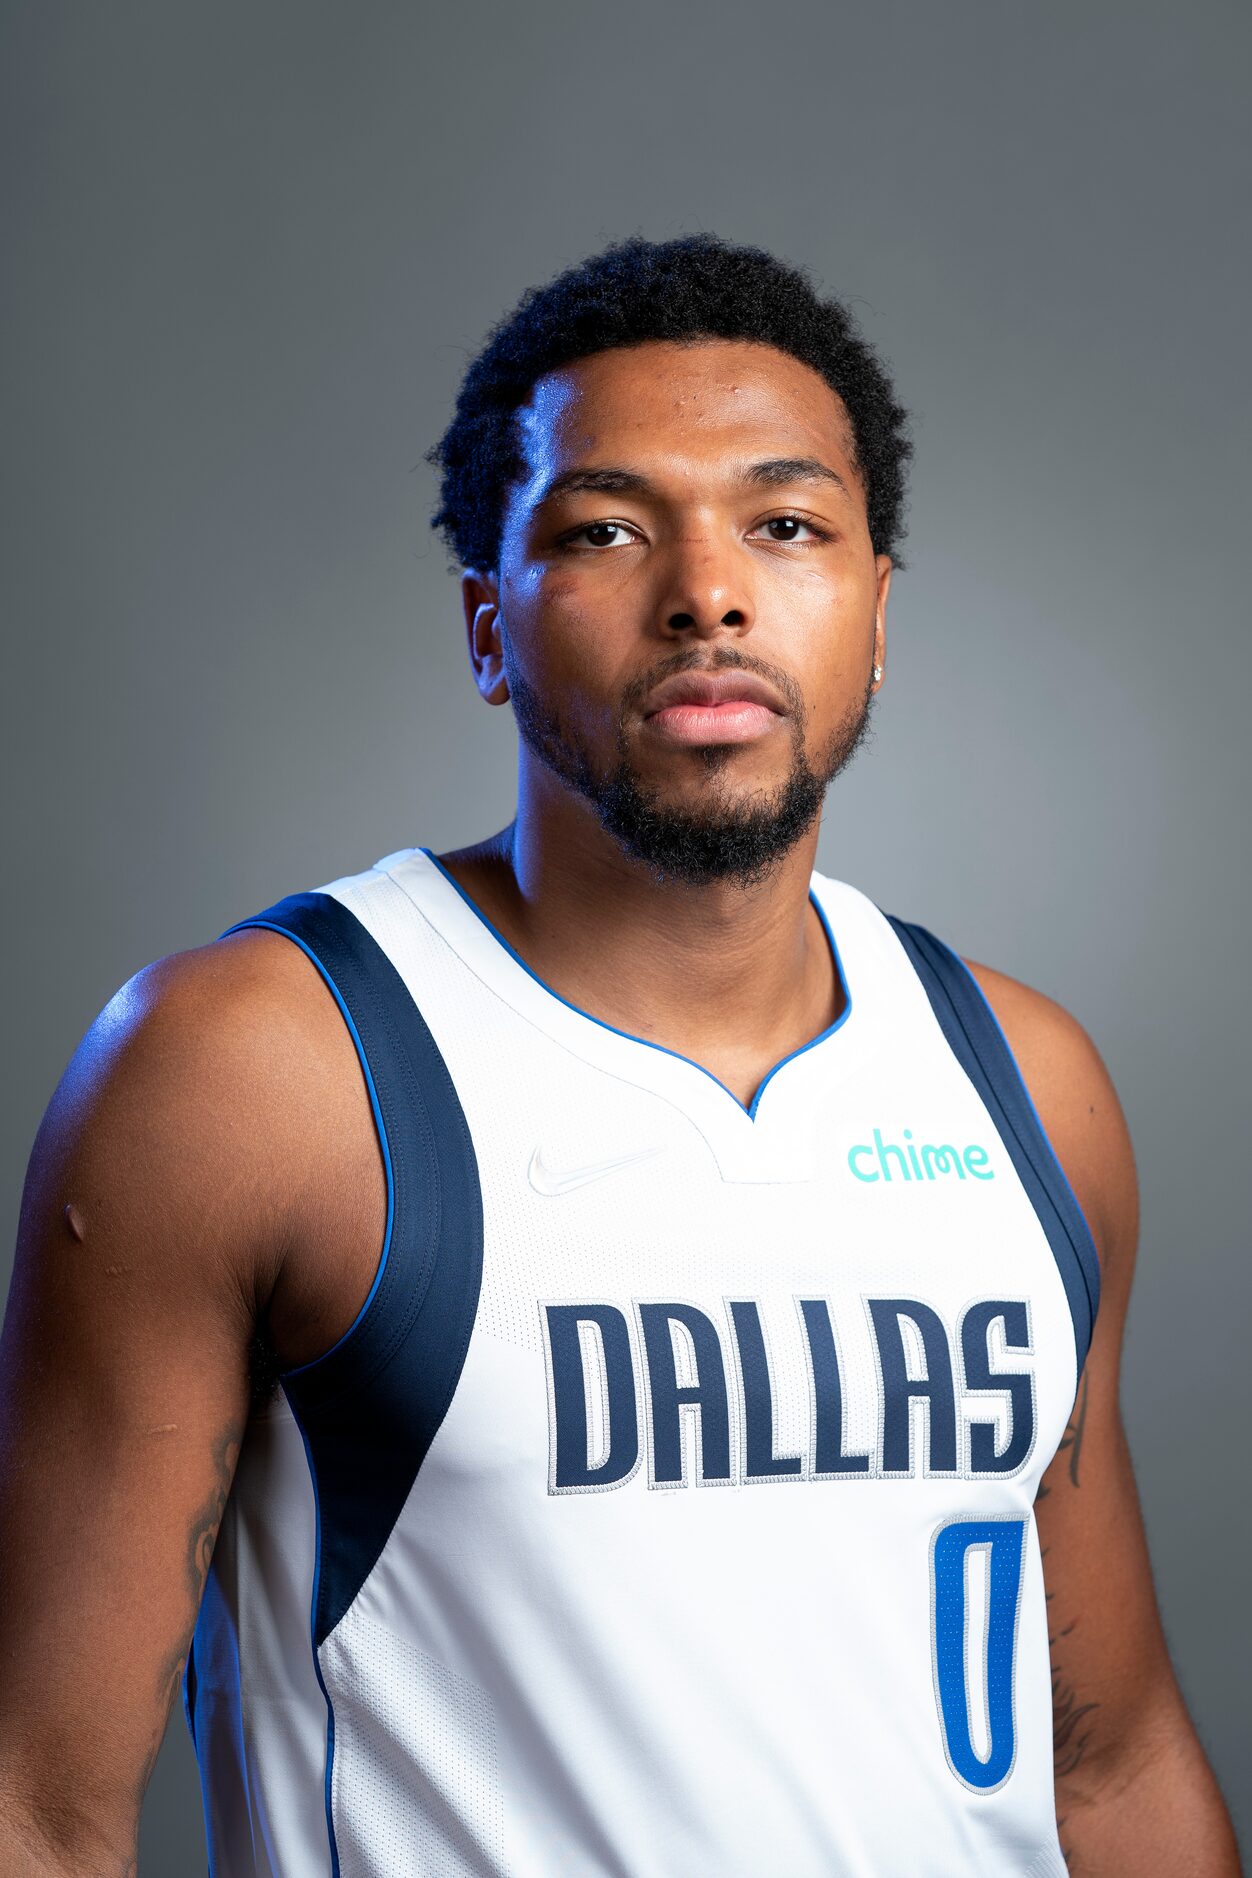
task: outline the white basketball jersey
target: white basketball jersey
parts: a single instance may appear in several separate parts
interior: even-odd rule
[[[1043,1578],[1031,1504],[1071,1411],[1098,1300],[1093,1242],[988,1004],[957,956],[922,929],[888,917],[853,887],[815,875],[811,887],[847,997],[839,1022],[774,1067],[748,1109],[698,1064],[596,1021],[539,981],[426,850],[409,850],[241,923],[283,931],[311,957],[337,1000],[360,1055],[387,1171],[387,1233],[377,1274],[356,1322],[329,1354],[284,1376],[281,1395],[251,1422],[213,1560],[185,1685],[217,1878],[970,1878],[1064,1878],[1053,1804],[1051,1695]]]

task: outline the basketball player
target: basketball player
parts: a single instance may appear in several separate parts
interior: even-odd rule
[[[0,1865],[13,1878],[131,1872],[140,1800],[180,1674],[202,1774],[213,1872],[222,1877],[920,1878],[1234,1874],[1233,1835],[1164,1648],[1118,1405],[1117,1364],[1135,1251],[1135,1172],[1119,1104],[1092,1042],[1057,1005],[812,869],[824,788],[854,753],[886,670],[885,624],[909,443],[890,384],[839,306],[762,253],[704,238],[619,245],[524,299],[469,370],[443,444],[441,525],[460,560],[472,674],[488,704],[511,703],[521,736],[517,817],[501,834],[442,857],[418,845],[242,921],[214,943],[141,971],[93,1024],[36,1140],[5,1337]]]

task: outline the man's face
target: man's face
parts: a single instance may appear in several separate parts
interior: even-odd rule
[[[813,825],[827,781],[850,755],[864,727],[881,638],[891,562],[873,553],[847,412],[820,375],[790,356],[759,344],[711,341],[688,345],[659,341],[600,354],[541,379],[518,418],[525,473],[509,494],[497,577],[466,576],[466,598],[481,688],[498,702],[511,695],[523,740],[637,858],[687,879],[754,878]]]

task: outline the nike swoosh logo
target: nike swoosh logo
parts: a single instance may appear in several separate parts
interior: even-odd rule
[[[658,1154],[662,1151],[660,1147],[651,1147],[607,1161],[566,1170],[552,1169],[543,1162],[541,1149],[537,1145],[530,1160],[528,1175],[532,1187],[541,1194],[552,1196],[561,1195],[598,1180],[620,1169]]]

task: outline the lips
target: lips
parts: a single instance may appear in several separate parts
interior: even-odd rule
[[[778,690],[757,675],[733,669],[714,672],[685,672],[664,680],[645,697],[642,713],[645,729],[673,744],[702,747],[718,744],[751,743],[773,731],[787,711]]]
[[[645,720],[674,707],[691,706],[714,710],[740,704],[760,706],[777,715],[785,714],[785,704],[777,690],[766,681],[753,673],[733,669],[715,672],[686,672],[675,675],[661,682],[645,697],[642,714]]]

